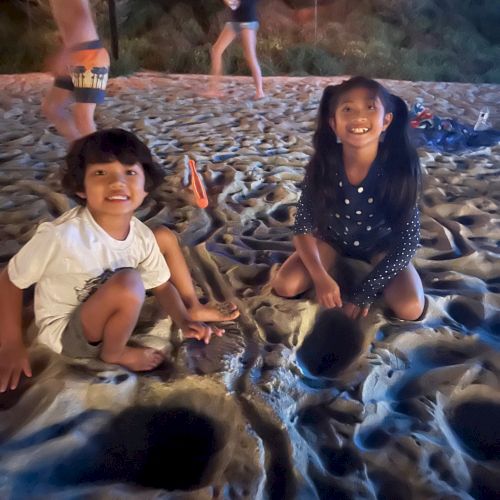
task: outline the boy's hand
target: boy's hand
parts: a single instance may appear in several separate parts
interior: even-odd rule
[[[328,275],[326,275],[315,281],[315,287],[317,299],[320,304],[325,307],[328,308],[342,307],[342,302],[340,293],[340,289],[336,281]]]
[[[0,392],[2,393],[9,389],[13,390],[17,388],[22,372],[28,377],[32,376],[31,368],[27,351],[23,344],[14,344],[16,345],[0,346]]]
[[[210,326],[205,323],[196,321],[186,321],[181,327],[181,329],[185,338],[193,338],[204,341],[207,345],[209,343],[212,336],[214,334],[218,336],[223,336],[224,330],[214,326]]]
[[[355,320],[356,319],[360,318],[365,317],[368,313],[370,306],[367,306],[363,307],[357,306],[351,303],[345,303],[343,307],[343,310],[346,315],[350,318]]]

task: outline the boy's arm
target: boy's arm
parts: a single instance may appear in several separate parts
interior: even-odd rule
[[[8,388],[13,389],[17,387],[20,377],[23,372],[26,376],[31,377],[32,373],[26,348],[24,345],[22,337],[22,290],[17,287],[11,282],[6,268],[4,268],[0,274],[0,392],[5,392]]]
[[[192,321],[184,304],[175,286],[168,281],[153,289],[153,293],[163,309],[181,329],[186,338],[194,338],[201,340],[208,344],[213,333],[219,336],[223,334],[223,330],[215,327],[211,327],[202,322]]]

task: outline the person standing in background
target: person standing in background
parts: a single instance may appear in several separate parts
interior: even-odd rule
[[[83,136],[93,133],[96,129],[94,118],[96,105],[103,102],[109,73],[110,57],[99,38],[88,0],[50,0],[50,5],[62,42],[62,49],[48,61],[49,69],[54,76],[54,84],[45,97],[42,106],[43,113],[56,128],[70,143]]]
[[[256,90],[255,98],[259,99],[264,97],[261,69],[258,60],[256,50],[256,37],[259,26],[256,5],[258,0],[224,0],[226,4],[231,10],[231,21],[227,22],[211,50],[212,77],[209,92],[206,94],[211,97],[218,97],[221,95],[220,88],[220,79],[222,75],[222,57],[224,52],[237,36],[241,37],[244,55],[252,75]]]

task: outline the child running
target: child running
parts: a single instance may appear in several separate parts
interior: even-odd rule
[[[405,320],[415,320],[421,316],[424,308],[424,294],[420,278],[411,262],[419,241],[419,216],[417,200],[421,182],[420,164],[416,151],[410,144],[408,134],[408,108],[402,99],[390,93],[376,81],[362,77],[354,77],[339,85],[329,86],[324,90],[320,105],[317,127],[314,136],[314,153],[307,168],[296,216],[293,239],[296,250],[286,261],[272,280],[272,287],[277,294],[284,297],[292,297],[314,286],[318,302],[326,308],[341,307],[350,318],[364,317],[378,294],[382,293],[385,301],[396,317]],[[329,273],[341,255],[365,260],[374,265],[373,269],[361,282],[348,291],[342,290]]]
[[[163,362],[163,354],[153,349],[126,345],[135,327],[145,296],[145,289],[152,289],[161,306],[182,330],[185,336],[209,342],[212,334],[222,335],[223,330],[192,319],[174,285],[169,280],[171,272],[151,230],[132,215],[149,193],[162,181],[164,173],[154,162],[148,148],[133,134],[120,129],[110,129],[93,133],[74,142],[69,152],[62,180],[63,189],[80,204],[52,222],[41,224],[32,238],[12,259],[0,275],[0,392],[17,387],[21,375],[31,376],[29,358],[23,342],[21,324],[22,290],[35,283],[35,318],[39,331],[38,340],[56,351],[72,357],[98,357],[106,362],[121,365],[133,371],[151,370]],[[200,309],[193,300],[195,318],[214,316],[214,311]],[[182,293],[190,290],[186,284]],[[230,316],[239,315],[234,310]]]
[[[259,99],[264,97],[262,77],[261,71],[256,52],[256,35],[259,28],[256,5],[258,0],[224,0],[231,10],[231,21],[226,23],[211,51],[212,73],[212,77],[209,91],[206,96],[213,97],[220,97],[220,79],[222,75],[222,57],[224,52],[237,36],[241,36],[244,54],[247,63],[253,78],[256,90],[255,99]]]
[[[49,62],[49,69],[54,75],[54,84],[45,97],[42,106],[43,113],[66,139],[71,142],[96,130],[94,116],[96,105],[103,102],[107,84],[110,62],[108,53],[99,39],[88,0],[50,0],[50,6],[62,40],[62,48]]]

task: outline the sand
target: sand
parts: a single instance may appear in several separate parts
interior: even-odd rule
[[[427,175],[422,202],[422,239],[415,261],[424,283],[428,305],[424,319],[415,323],[393,320],[379,301],[368,317],[356,326],[336,311],[320,312],[311,295],[289,301],[270,294],[269,273],[292,252],[290,233],[301,181],[311,149],[311,137],[322,88],[339,78],[266,78],[267,99],[252,102],[253,88],[249,78],[225,79],[227,99],[209,100],[195,95],[206,87],[206,77],[146,73],[110,80],[109,97],[96,116],[100,127],[122,127],[135,131],[148,143],[166,170],[165,181],[137,215],[150,226],[165,224],[179,233],[200,295],[209,300],[235,300],[241,311],[241,319],[225,325],[226,335],[205,346],[193,341],[183,341],[168,320],[155,321],[154,305],[149,300],[139,327],[138,341],[168,349],[170,360],[152,373],[139,375],[109,364],[68,360],[39,345],[30,348],[34,377],[23,381],[17,390],[0,396],[0,499],[44,498],[149,499],[365,499],[447,499],[492,498],[500,492],[500,265],[499,261],[500,145],[455,154],[419,150]],[[65,143],[40,115],[40,101],[51,80],[44,74],[0,76],[0,208],[0,262],[5,263],[28,240],[39,222],[56,217],[71,206],[60,192],[57,175],[65,152]],[[490,106],[493,126],[500,129],[500,86],[386,81],[387,86],[411,103],[419,95],[435,114],[473,124],[481,107]],[[205,211],[191,206],[189,195],[182,187],[185,153],[197,160],[208,190],[211,205]],[[352,260],[348,272],[362,273],[364,268]],[[24,317],[31,319],[28,296]],[[33,339],[33,326],[27,328],[27,338]]]

